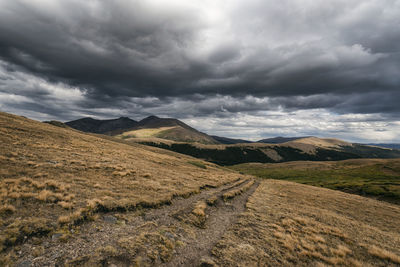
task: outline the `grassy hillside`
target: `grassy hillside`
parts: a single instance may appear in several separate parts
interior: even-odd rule
[[[157,138],[175,141],[192,143],[195,142],[205,144],[216,144],[217,142],[211,137],[207,135],[190,128],[186,128],[179,126],[174,126],[151,128],[145,128],[130,130],[114,136],[126,140],[131,140],[135,141],[135,139],[140,138]]]
[[[220,266],[369,266],[400,266],[400,226],[399,222],[400,206],[394,205],[340,192],[284,181],[264,180],[247,202],[247,210],[240,215],[237,223],[230,228],[216,245],[212,251],[214,262]]]
[[[237,174],[222,170],[209,163],[200,163],[207,168],[195,166],[192,158],[136,144],[128,145],[35,121],[0,112],[0,217],[0,251],[5,251],[34,237],[43,236],[58,232],[69,233],[73,226],[92,219],[97,212],[133,210],[142,207],[153,207],[170,202],[175,196],[187,196],[197,192],[205,186],[218,186],[238,178]]]
[[[205,145],[176,142],[164,142],[161,140],[131,140],[144,144],[170,150],[202,159],[221,165],[232,165],[251,162],[269,163],[293,161],[326,161],[330,160],[335,161],[339,160],[363,158],[393,158],[400,157],[400,151],[359,145],[354,145],[340,141],[329,139],[306,138],[304,142],[296,141],[280,144],[264,144],[260,143],[244,144],[220,145]]]
[[[218,142],[210,136],[204,133],[200,132],[179,120],[172,118],[160,118],[156,116],[150,116],[138,121],[138,122],[126,117],[122,117],[117,119],[105,120],[98,120],[91,118],[84,118],[64,123],[68,126],[83,132],[104,134],[114,136],[125,139],[148,138],[160,138],[173,141],[208,144],[218,144]],[[56,126],[62,126],[59,122]]]
[[[270,164],[260,164],[254,163],[232,166],[231,168],[240,172],[257,176],[262,178],[287,180],[317,186],[324,187],[376,198],[393,202],[400,204],[400,159],[389,159],[385,160],[375,159],[360,159],[358,160],[348,160],[336,162],[294,162]]]

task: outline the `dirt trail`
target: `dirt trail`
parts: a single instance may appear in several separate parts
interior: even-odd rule
[[[236,222],[238,215],[244,211],[248,197],[254,192],[258,185],[256,182],[251,188],[242,194],[237,196],[233,199],[225,202],[220,198],[221,194],[227,190],[220,190],[223,192],[218,192],[218,199],[214,206],[208,206],[206,210],[207,217],[204,229],[200,228],[196,228],[196,237],[185,241],[188,245],[178,250],[173,260],[161,266],[200,266],[202,259],[211,258],[210,251],[228,228]]]
[[[199,266],[204,258],[211,257],[210,251],[223,234],[236,220],[238,215],[243,212],[248,198],[258,186],[258,182],[254,183],[248,190],[227,201],[222,201],[222,194],[242,187],[249,183],[251,179],[242,182],[238,181],[218,188],[211,188],[203,189],[200,193],[187,198],[175,198],[171,204],[155,209],[149,209],[133,212],[100,214],[94,221],[86,223],[76,229],[66,229],[66,233],[46,238],[39,245],[36,239],[28,242],[21,247],[19,264],[25,263],[21,266],[62,266],[68,263],[72,265],[98,265],[109,266],[113,264],[117,266],[131,266],[137,264],[141,266]],[[196,204],[201,202],[205,203],[211,197],[217,200],[211,205],[206,205],[203,216],[198,216],[193,213]],[[32,251],[39,248],[45,251],[40,257],[33,258]]]

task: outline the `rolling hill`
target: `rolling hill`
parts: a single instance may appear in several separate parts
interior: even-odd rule
[[[263,143],[278,144],[287,142],[292,141],[299,139],[308,138],[306,137],[283,137],[279,136],[279,137],[268,138],[266,139],[262,139],[256,142]]]
[[[149,138],[145,139],[131,140],[144,144],[170,150],[202,159],[221,165],[232,165],[251,162],[267,163],[271,163],[295,161],[333,161],[349,159],[368,158],[400,158],[400,151],[398,150],[350,143],[337,139],[327,138],[307,137],[279,144],[249,143],[245,144],[215,145],[210,145],[194,144],[178,142],[166,142],[161,139],[153,139]]]
[[[252,141],[250,141],[242,139],[236,139],[224,137],[216,136],[210,136],[214,139],[221,144],[233,144],[248,143],[252,143]]]
[[[387,148],[396,149],[400,149],[400,144],[398,143],[371,143],[366,145],[375,146]]]
[[[117,137],[127,140],[138,138],[152,138],[152,137],[170,140],[175,141],[192,143],[194,142],[206,144],[214,144],[219,143],[208,135],[198,131],[184,123],[176,119],[168,118],[160,118],[156,116],[150,116],[138,122],[136,126],[128,130],[120,131],[120,135],[116,132],[112,133]]]
[[[395,266],[400,264],[400,225],[400,206],[328,189],[285,181],[258,179],[197,159],[170,151],[142,145],[104,135],[90,134],[35,121],[22,117],[0,112],[0,266],[222,266],[324,266],[328,265],[359,266]]]

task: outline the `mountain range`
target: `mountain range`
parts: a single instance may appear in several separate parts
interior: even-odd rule
[[[156,116],[150,116],[138,121],[136,121],[126,117],[121,117],[117,119],[103,120],[98,120],[91,118],[84,118],[64,123],[70,127],[81,131],[95,133],[105,134],[115,136],[119,136],[124,139],[141,137],[150,138],[152,137],[165,139],[174,141],[193,142],[197,142],[207,144],[217,144],[218,142],[210,136],[194,129],[181,121],[173,118],[160,118]]]
[[[193,128],[178,119],[170,118],[162,118],[155,116],[150,116],[138,121],[125,117],[121,117],[117,119],[103,120],[98,120],[91,118],[84,118],[67,122],[63,124],[59,122],[48,122],[54,125],[59,126],[70,127],[80,131],[108,135],[120,140],[153,146],[192,156],[222,165],[230,165],[251,162],[272,163],[302,160],[319,161],[325,161],[364,158],[400,158],[400,150],[390,148],[352,143],[332,138],[320,138],[311,136],[297,137],[279,137],[263,139],[256,142],[252,142],[247,140],[208,135]]]

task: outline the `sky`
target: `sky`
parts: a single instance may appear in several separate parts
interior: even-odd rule
[[[306,136],[333,137],[355,142],[400,142],[400,0],[205,0],[199,1],[163,0],[0,0],[0,110],[39,120],[54,120],[67,121],[85,117],[107,119],[125,116],[138,120],[150,115],[177,118],[202,131],[215,135],[253,140],[277,136]]]

